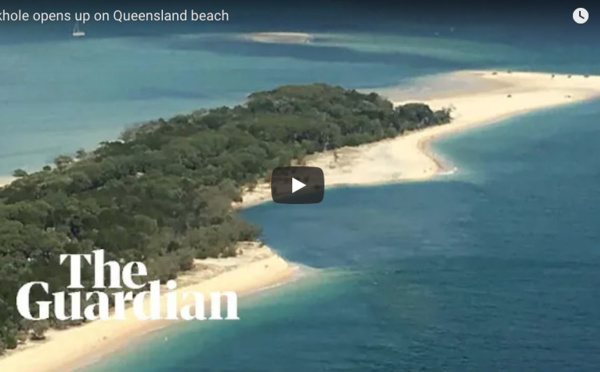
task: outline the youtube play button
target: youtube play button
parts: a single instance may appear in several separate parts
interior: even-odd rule
[[[322,169],[315,167],[278,167],[273,170],[271,178],[271,192],[273,201],[277,203],[290,204],[310,204],[319,203],[323,200],[324,194],[324,175]]]
[[[305,187],[307,185],[299,181],[295,178],[292,177],[292,193],[294,193],[299,190]]]

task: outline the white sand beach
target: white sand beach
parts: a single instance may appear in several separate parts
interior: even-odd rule
[[[451,79],[483,79],[477,88],[463,91],[449,91],[418,102],[427,102],[433,109],[454,106],[453,123],[414,132],[392,139],[356,147],[337,149],[337,161],[332,151],[307,157],[307,165],[321,167],[325,174],[326,187],[342,185],[364,185],[411,180],[424,180],[436,175],[445,167],[438,156],[431,151],[428,145],[433,139],[479,125],[489,124],[513,116],[535,110],[574,103],[600,96],[600,76],[589,77],[527,72],[462,71],[451,74]],[[32,343],[0,359],[0,372],[49,372],[70,370],[91,356],[115,350],[137,337],[165,324],[162,322],[146,322],[129,319],[124,321],[99,321],[65,331],[54,331],[49,334],[48,341],[38,344]],[[198,270],[179,279],[180,291],[209,291],[213,290],[247,292],[285,281],[294,276],[297,269],[267,248],[255,246],[244,248],[244,254],[237,258],[199,261],[197,265],[207,265],[207,270]],[[270,192],[268,183],[261,183],[252,191],[244,192],[243,202],[235,206],[242,208],[270,200]],[[396,104],[406,103],[394,97],[396,90],[391,87],[381,91]]]
[[[0,358],[0,372],[58,372],[71,371],[108,353],[118,350],[124,346],[131,346],[132,341],[146,334],[175,322],[166,320],[154,321],[140,321],[135,318],[132,309],[127,309],[124,320],[112,320],[96,321],[62,331],[51,331],[47,333],[47,340],[42,342],[30,342]],[[232,258],[197,260],[193,270],[180,276],[177,280],[178,307],[193,304],[193,298],[182,299],[183,292],[202,292],[207,299],[210,291],[234,291],[240,294],[249,293],[289,281],[299,273],[298,267],[290,264],[276,254],[269,248],[259,243],[241,243],[239,248],[244,253]],[[239,313],[239,321],[243,321],[243,313]]]
[[[445,170],[442,159],[430,150],[429,144],[434,138],[454,133],[476,126],[497,122],[503,119],[536,110],[578,102],[600,96],[600,76],[562,75],[549,73],[493,71],[459,71],[440,77],[453,81],[481,79],[481,84],[470,84],[476,87],[464,91],[448,89],[434,94],[432,98],[426,98],[413,101],[397,100],[394,94],[403,90],[399,88],[383,88],[380,92],[396,104],[412,102],[424,102],[434,109],[453,107],[453,121],[449,124],[417,131],[391,139],[355,147],[338,148],[336,161],[333,150],[307,157],[305,165],[320,167],[324,171],[326,187],[345,185],[368,185],[404,181],[428,179]],[[270,187],[268,183],[261,183],[251,192],[246,192],[243,201],[235,207],[246,207],[270,200]]]
[[[0,187],[1,187],[10,183],[14,180],[14,177],[8,176],[0,176]]]

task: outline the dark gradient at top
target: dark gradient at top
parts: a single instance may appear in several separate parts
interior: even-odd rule
[[[382,0],[366,1],[306,1],[298,2],[264,1],[211,0],[198,2],[154,0],[150,1],[124,1],[85,2],[69,0],[46,2],[40,0],[25,2],[13,0],[4,2],[0,9],[14,10],[21,9],[31,12],[40,11],[52,11],[89,12],[122,10],[139,12],[160,10],[179,11],[192,8],[201,11],[219,11],[224,8],[230,15],[230,23],[185,23],[167,22],[149,27],[142,22],[121,24],[114,32],[122,35],[163,33],[242,31],[255,30],[361,31],[369,30],[410,33],[417,32],[419,23],[439,23],[440,26],[474,28],[503,25],[519,25],[519,34],[512,35],[516,39],[524,36],[523,31],[538,34],[543,31],[550,38],[564,38],[578,42],[579,36],[600,29],[600,3],[592,0],[583,0],[576,3],[565,1],[506,1],[493,3],[473,0],[449,1],[432,0],[418,1],[386,1]],[[4,33],[25,27],[39,29],[49,35],[63,31],[72,26],[61,23],[47,24],[42,26],[29,22],[25,24],[0,23],[0,42]],[[585,7],[590,13],[590,21],[584,25],[576,25],[572,19],[572,11],[578,7]],[[92,22],[86,28],[101,29],[104,36],[110,24],[99,24]]]

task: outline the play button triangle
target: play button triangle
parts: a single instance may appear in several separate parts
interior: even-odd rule
[[[307,185],[303,183],[294,178],[292,178],[292,193],[294,193],[303,188]]]

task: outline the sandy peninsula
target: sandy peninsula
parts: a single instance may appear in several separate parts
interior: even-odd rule
[[[448,164],[437,154],[433,153],[429,146],[430,142],[437,138],[477,126],[494,123],[506,118],[536,110],[579,102],[600,96],[600,76],[564,75],[547,73],[495,71],[461,71],[442,75],[437,78],[459,83],[464,80],[468,89],[454,89],[450,86],[418,99],[406,100],[406,87],[388,87],[380,89],[367,89],[378,91],[396,104],[402,104],[410,102],[424,102],[434,109],[453,107],[453,121],[449,124],[417,131],[391,139],[355,147],[347,147],[336,150],[337,161],[333,151],[313,155],[306,158],[306,165],[320,167],[324,170],[326,187],[346,185],[369,185],[403,181],[426,180],[441,172],[454,170],[454,165]],[[236,207],[246,207],[270,200],[270,187],[268,183],[261,183],[251,191],[247,190],[243,202]]]
[[[457,82],[470,81],[469,89],[453,89],[453,83],[424,97],[410,100],[427,103],[434,109],[453,107],[453,123],[406,134],[396,138],[356,147],[349,147],[327,152],[309,156],[305,164],[322,168],[325,174],[326,187],[345,185],[368,185],[430,178],[442,171],[451,170],[454,166],[446,163],[429,149],[429,143],[436,138],[480,125],[490,124],[505,118],[540,109],[580,102],[600,96],[600,77],[526,72],[461,71],[439,77]],[[162,322],[144,322],[131,319],[123,321],[99,321],[65,331],[50,332],[48,341],[39,344],[31,343],[0,360],[0,372],[54,372],[71,370],[91,356],[110,352],[130,342],[132,337],[142,335],[166,324]],[[244,254],[236,258],[198,261],[196,270],[178,279],[180,291],[193,291],[230,290],[246,292],[283,282],[293,277],[298,270],[266,247],[259,247],[258,243],[243,247]],[[243,208],[270,200],[270,192],[268,183],[261,183],[251,191],[245,189],[243,201],[235,207]],[[388,87],[379,91],[396,104],[407,103],[404,87]],[[281,37],[270,33],[253,37]]]
[[[47,340],[43,342],[31,342],[0,358],[0,372],[61,372],[74,370],[104,355],[130,345],[135,339],[155,330],[168,325],[175,321],[139,321],[134,316],[133,312],[130,308],[125,315],[125,320],[108,320],[91,322],[82,326],[62,331],[51,331],[47,333]],[[241,243],[239,247],[242,253],[236,257],[219,259],[196,260],[195,268],[177,278],[178,287],[177,292],[179,305],[193,304],[193,299],[189,298],[186,300],[181,297],[184,292],[202,292],[207,299],[210,291],[235,291],[239,294],[249,293],[287,282],[300,273],[298,267],[290,264],[273,252],[270,248],[259,243]],[[240,316],[243,322],[243,312]]]

